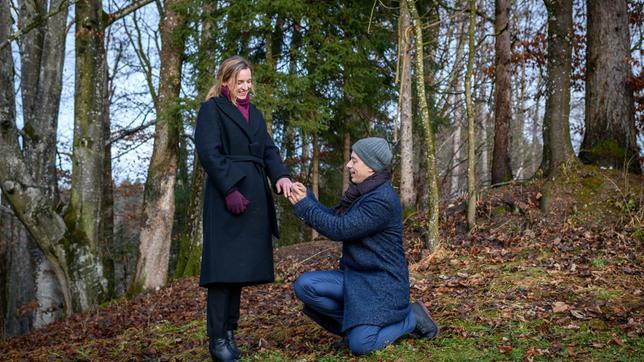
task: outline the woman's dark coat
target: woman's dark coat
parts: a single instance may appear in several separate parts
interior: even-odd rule
[[[344,271],[344,312],[342,330],[345,331],[358,325],[367,325],[386,326],[400,321],[407,317],[410,309],[409,298],[410,289],[407,264],[404,252],[402,237],[402,210],[400,201],[390,182],[386,182],[355,200],[345,214],[341,216],[336,215],[335,211],[320,204],[311,194],[294,205],[294,213],[307,224],[330,239],[343,242],[340,269]]]
[[[203,249],[201,266],[200,285],[205,286],[212,283],[232,283],[255,284],[274,281],[272,245],[272,235],[278,236],[278,228],[272,195],[267,180],[267,175],[273,185],[282,177],[288,177],[288,172],[281,162],[279,151],[268,134],[263,116],[254,105],[250,105],[248,123],[239,110],[224,95],[204,101],[199,111],[195,132],[195,144],[199,159],[207,175],[204,198],[203,221]],[[225,196],[236,187],[250,202],[242,215],[234,215],[226,209]]]

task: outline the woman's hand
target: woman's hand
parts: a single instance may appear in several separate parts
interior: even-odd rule
[[[234,215],[240,215],[245,211],[247,206],[249,202],[242,193],[235,189],[231,192],[225,197],[225,201],[227,209]]]
[[[282,193],[282,191],[284,195],[287,199],[291,195],[291,191],[292,183],[290,179],[286,177],[283,177],[276,182],[276,189],[278,193]]]
[[[293,182],[290,191],[290,195],[288,198],[290,202],[294,205],[303,199],[307,196],[307,191],[306,186],[299,182],[295,182],[294,184]]]

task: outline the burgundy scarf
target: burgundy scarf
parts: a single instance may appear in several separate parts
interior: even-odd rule
[[[351,182],[347,190],[343,195],[340,202],[340,205],[336,206],[336,215],[340,216],[345,214],[346,212],[351,206],[356,199],[380,186],[391,179],[390,169],[386,168],[380,171],[377,171],[372,175],[368,177],[362,182],[358,184]]]
[[[236,108],[240,111],[244,118],[247,123],[249,122],[249,117],[250,97],[250,93],[248,93],[246,98],[242,99],[236,98]],[[221,88],[221,93],[230,100],[232,101],[230,91],[227,86],[223,85]]]

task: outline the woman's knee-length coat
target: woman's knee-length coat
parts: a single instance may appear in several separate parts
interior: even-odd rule
[[[267,176],[273,184],[282,177],[287,177],[288,173],[281,160],[279,151],[268,134],[262,114],[251,104],[247,123],[240,111],[224,95],[210,99],[202,104],[198,116],[195,132],[195,143],[198,157],[207,175],[204,198],[203,221],[203,246],[200,281],[201,287],[213,283],[232,283],[255,284],[274,281],[272,245],[272,235],[278,236],[278,228],[273,200]],[[250,201],[244,213],[236,216],[226,209],[225,196],[235,187]]]

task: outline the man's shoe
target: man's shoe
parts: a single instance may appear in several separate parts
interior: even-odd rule
[[[427,309],[422,302],[414,302],[411,306],[412,311],[416,319],[416,325],[413,333],[423,338],[430,339],[436,337],[438,333],[439,329],[436,323],[432,319]]]
[[[224,362],[234,362],[238,360],[233,353],[226,338],[211,338],[209,346],[209,351],[213,360],[213,361]]]
[[[241,357],[241,353],[237,346],[236,341],[233,330],[227,330],[227,334],[226,338],[231,351],[232,352],[234,357],[238,359]]]

